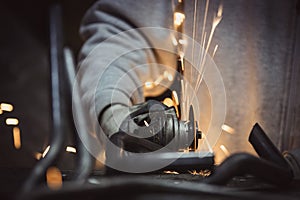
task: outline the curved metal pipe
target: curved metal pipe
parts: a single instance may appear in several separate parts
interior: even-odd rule
[[[62,57],[62,19],[61,7],[57,4],[50,6],[50,50],[51,72],[51,86],[52,120],[52,132],[51,136],[50,149],[46,156],[37,163],[34,167],[29,176],[26,180],[23,186],[22,191],[23,193],[30,192],[43,178],[48,167],[52,165],[57,159],[64,146],[65,134],[63,130],[63,119],[61,111],[60,77],[60,71],[63,64]]]

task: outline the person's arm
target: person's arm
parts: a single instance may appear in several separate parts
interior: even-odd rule
[[[112,113],[116,110],[120,110],[120,114],[123,107],[130,106],[144,101],[145,92],[143,87],[145,82],[159,76],[159,74],[163,73],[161,67],[156,63],[159,63],[176,68],[176,55],[166,54],[162,51],[150,49],[163,44],[163,48],[168,50],[173,51],[170,34],[165,31],[160,31],[154,28],[143,31],[136,28],[147,27],[159,27],[172,28],[172,8],[171,1],[153,0],[155,1],[141,0],[137,1],[133,0],[101,0],[96,3],[86,14],[82,22],[80,33],[85,41],[79,55],[80,71],[79,69],[80,86],[83,93],[83,101],[90,106],[90,112],[96,112],[99,117],[101,126],[105,129],[105,124],[112,120]],[[157,87],[152,93],[158,93],[162,92],[162,88]],[[109,134],[116,130],[106,130]]]

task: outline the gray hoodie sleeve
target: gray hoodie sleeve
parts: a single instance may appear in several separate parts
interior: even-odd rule
[[[105,107],[114,104],[119,104],[130,105],[144,101],[144,97],[146,94],[144,86],[145,82],[153,79],[163,73],[161,65],[176,68],[176,56],[167,52],[172,52],[174,48],[171,41],[170,32],[159,29],[159,27],[166,28],[172,28],[172,1],[166,1],[156,0],[152,1],[146,0],[100,0],[93,5],[88,11],[82,21],[80,29],[80,33],[85,42],[79,54],[79,64],[78,77],[84,103],[92,106],[89,111],[100,114]],[[163,92],[162,88],[158,87],[151,92],[157,94]],[[141,27],[152,27],[144,30]]]

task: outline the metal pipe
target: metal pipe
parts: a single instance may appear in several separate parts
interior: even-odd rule
[[[77,128],[82,129],[80,130],[73,130],[77,133],[73,135],[75,135],[76,141],[77,151],[78,153],[76,166],[78,167],[75,169],[74,176],[71,178],[75,181],[79,183],[84,183],[89,176],[94,166],[94,161],[95,161],[88,151],[85,147],[79,135],[78,131],[82,131],[83,133],[85,132],[86,134],[82,134],[82,137],[85,137],[84,141],[89,141],[88,133],[87,132],[88,130],[87,125],[86,118],[81,115],[80,116],[81,126]],[[65,64],[66,74],[68,79],[69,85],[68,89],[72,92],[72,88],[76,75],[75,68],[75,64],[74,57],[72,51],[68,48],[64,48],[64,52]],[[74,112],[76,113],[80,112],[81,113],[83,112],[83,108],[80,97],[78,96],[73,96],[73,97],[75,101],[72,101],[77,104],[74,108],[78,109],[78,112]],[[74,94],[78,94],[80,93],[76,93]]]
[[[256,123],[253,128],[251,132],[249,137],[249,141],[254,148],[258,155],[262,158],[280,166],[283,167],[289,168],[289,165],[280,152],[268,137],[258,123]]]
[[[59,74],[60,76],[60,69],[63,65],[62,60],[62,42],[63,38],[62,31],[62,18],[61,7],[57,4],[50,6],[50,17],[49,21],[50,37],[50,51],[51,73],[51,91],[52,123],[50,149],[46,156],[37,163],[34,167],[29,176],[26,180],[23,186],[22,191],[24,193],[32,191],[34,187],[38,185],[44,177],[47,168],[53,164],[57,160],[59,153],[63,150],[63,146],[65,138],[65,134],[63,130],[63,126],[60,102],[61,100]]]

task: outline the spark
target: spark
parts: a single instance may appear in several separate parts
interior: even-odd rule
[[[50,149],[50,144],[49,147],[48,145],[42,154],[42,158],[44,158],[46,156]]]
[[[192,65],[194,62],[194,53],[195,43],[196,27],[197,10],[197,8],[198,0],[195,0],[194,6],[194,10],[193,23],[193,27],[192,32],[193,30],[192,37],[193,41],[192,50]],[[192,75],[191,77],[193,77]]]
[[[205,63],[205,59],[208,52],[208,50],[210,46],[212,39],[213,36],[216,28],[221,21],[222,19],[222,11],[223,7],[221,3],[219,7],[218,13],[213,19],[213,21],[210,34],[209,37],[205,51],[205,55],[204,60],[202,63],[203,66]]]
[[[216,45],[213,52],[212,57],[213,59],[215,55],[218,48],[218,45]]]
[[[192,150],[194,150],[192,148],[188,147],[184,149],[183,150],[184,153],[188,153]]]
[[[180,116],[178,107],[179,103],[179,101],[177,93],[174,89],[172,92],[172,97],[173,103],[176,113],[176,114],[179,119]]]
[[[222,130],[228,133],[233,134],[234,134],[235,131],[234,128],[230,127],[229,125],[223,124],[222,126]]]
[[[78,152],[76,150],[76,148],[69,146],[66,147],[66,152],[74,153]]]
[[[60,170],[56,167],[51,167],[47,169],[46,175],[46,179],[48,187],[52,189],[58,189],[62,187],[62,175]]]
[[[167,174],[171,174],[178,175],[179,173],[175,171],[163,171],[163,173]]]
[[[14,146],[16,149],[20,149],[21,147],[21,138],[20,129],[18,127],[14,127],[13,130],[13,134]]]
[[[177,105],[179,105],[179,101],[177,93],[174,89],[172,92],[172,100],[174,101],[175,105],[179,106]]]
[[[173,74],[168,74],[167,78],[170,82],[174,80],[173,76],[171,75]]]
[[[192,171],[188,170],[189,173],[193,175],[196,175],[206,177],[211,175],[211,171],[206,169],[207,170],[201,170],[198,172],[195,170]]]
[[[220,148],[227,157],[231,154],[230,153],[227,148],[223,145],[220,145]]]
[[[38,160],[40,160],[42,157],[42,153],[36,152],[34,155],[34,157]]]
[[[160,75],[154,82],[154,86],[155,84],[156,86],[160,84],[163,79],[163,76]],[[151,89],[152,87],[153,89],[153,83],[149,82],[151,83],[147,83],[152,85],[149,85]]]
[[[179,41],[179,44],[184,45],[188,44],[186,43],[188,42],[184,39],[179,39],[178,43]]]
[[[153,82],[148,81],[146,82],[145,83],[145,87],[148,89],[152,89],[154,87],[153,84],[154,86]]]
[[[185,53],[181,52],[179,54],[181,66],[182,73],[185,69],[184,62],[184,54]]]
[[[174,79],[172,74],[171,74],[166,71],[164,73],[164,77],[168,79],[169,81],[173,81],[173,79]]]
[[[205,26],[206,26],[207,16],[209,4],[209,0],[206,0],[205,11],[204,17],[202,30],[201,39],[200,45],[204,48],[203,42],[204,38]]]
[[[169,98],[166,98],[163,100],[163,104],[167,106],[167,107],[171,107],[174,106],[173,100]]]
[[[149,125],[147,121],[145,120],[144,119],[144,123],[146,127],[149,127]]]
[[[214,34],[216,28],[221,21],[222,19],[222,13],[223,7],[221,3],[220,5],[216,16],[214,16],[213,21],[211,28],[210,35],[209,35],[205,50],[204,54],[201,59],[200,65],[201,73],[199,75],[196,85],[195,90],[197,91],[200,86],[201,81],[205,70],[204,65],[205,67],[206,57],[207,57],[209,48]],[[203,43],[203,47],[205,46]]]
[[[2,111],[6,111],[9,112],[13,111],[13,105],[12,105],[8,103],[2,103],[0,104],[0,108]]]
[[[178,45],[178,42],[174,35],[172,35],[171,38],[173,45],[176,46]]]
[[[218,17],[222,17],[223,10],[223,6],[224,5],[220,4],[218,9],[217,16]]]
[[[179,26],[184,22],[185,16],[183,13],[179,12],[175,12],[174,15],[174,24],[175,26]]]
[[[7,118],[6,120],[6,124],[9,125],[18,125],[19,124],[19,120],[16,118]]]

